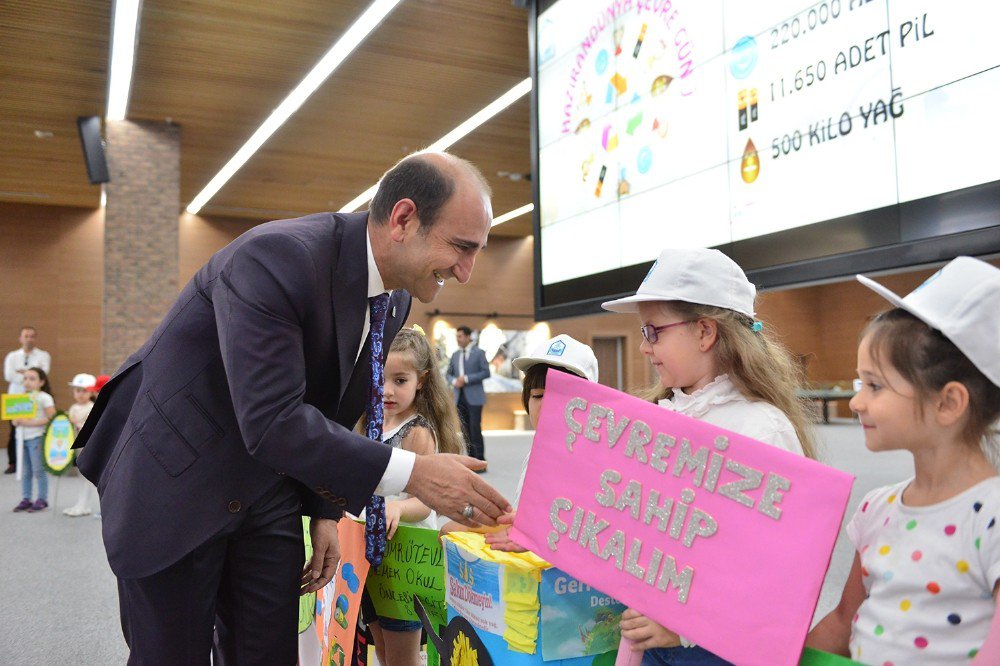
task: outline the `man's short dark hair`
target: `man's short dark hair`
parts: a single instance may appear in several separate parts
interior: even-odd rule
[[[421,229],[425,234],[436,221],[442,208],[453,195],[455,188],[455,179],[424,156],[416,155],[403,160],[385,173],[371,202],[369,209],[372,221],[378,224],[384,224],[388,219],[395,204],[402,199],[410,199],[414,202],[421,225]]]
[[[461,332],[465,335],[471,337],[472,329],[467,326],[463,325],[456,328],[456,332]]]
[[[22,333],[27,330],[31,330],[37,334],[37,330],[34,326],[28,325],[21,327],[19,333]]]

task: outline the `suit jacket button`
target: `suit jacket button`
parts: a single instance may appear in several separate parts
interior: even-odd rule
[[[230,513],[238,513],[241,509],[241,503],[236,500],[232,500],[228,505],[228,509]]]

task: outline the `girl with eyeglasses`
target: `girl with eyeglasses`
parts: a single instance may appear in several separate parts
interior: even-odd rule
[[[639,313],[643,340],[639,348],[655,369],[659,380],[646,397],[664,407],[794,453],[816,458],[807,407],[795,394],[802,381],[801,369],[787,350],[768,336],[761,323],[754,319],[755,288],[738,265],[720,251],[702,248],[664,249],[635,294],[602,304],[606,311]],[[634,650],[646,650],[641,663],[645,666],[723,664],[727,662],[631,609],[626,611],[621,622],[622,635],[633,642]]]

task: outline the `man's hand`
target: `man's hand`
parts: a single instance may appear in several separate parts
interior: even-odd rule
[[[310,531],[313,553],[311,560],[305,564],[302,575],[300,595],[304,595],[318,590],[327,585],[335,574],[340,557],[340,550],[337,526],[337,521],[331,519],[313,518],[310,522]]]
[[[679,635],[632,609],[626,609],[622,616],[620,624],[622,636],[633,642],[632,650],[645,650],[657,647],[677,647],[681,645]]]
[[[468,527],[476,527],[480,525],[497,525],[496,519],[513,510],[509,503],[500,493],[470,470],[481,470],[486,468],[486,463],[469,457],[452,454],[434,454],[416,457],[410,479],[405,489],[410,494],[417,497],[426,505],[441,514]],[[466,517],[461,511],[470,504],[473,508],[472,517]]]
[[[465,376],[461,376],[456,378],[454,384],[455,388],[461,389],[465,386],[467,382]]]

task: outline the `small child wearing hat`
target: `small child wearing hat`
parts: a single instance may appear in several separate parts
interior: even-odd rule
[[[850,402],[864,429],[866,446],[872,451],[905,450],[914,454],[914,477],[873,491],[866,496],[845,530],[857,550],[839,605],[811,630],[806,644],[871,664],[903,664],[1000,663],[1000,614],[996,613],[1000,581],[1000,479],[994,466],[998,451],[997,428],[1000,417],[1000,269],[975,259],[960,256],[903,299],[863,275],[856,278],[896,306],[876,317],[863,332],[858,351],[858,373],[863,386]]]
[[[755,318],[755,289],[736,262],[717,250],[701,248],[664,249],[634,295],[604,303],[604,309],[619,313],[638,312],[643,340],[639,350],[648,358],[659,378],[649,397],[666,408],[798,454],[815,457],[807,409],[795,394],[801,385],[801,371],[787,350],[772,339]],[[645,650],[642,664],[723,664],[727,662],[631,609],[622,616],[622,636],[632,642],[634,650]]]
[[[560,334],[538,346],[531,354],[513,360],[513,366],[524,373],[522,393],[522,403],[528,414],[532,428],[537,429],[542,402],[545,392],[547,373],[549,369],[575,375],[593,382],[597,382],[599,373],[598,361],[591,347],[565,334]],[[524,461],[513,499],[513,506],[517,507],[527,471],[528,457]]]
[[[74,404],[68,409],[68,416],[77,434],[81,430],[93,407],[96,391],[97,377],[86,373],[81,373],[74,376],[69,385],[72,390]],[[62,512],[66,515],[72,517],[78,517],[91,514],[92,510],[91,506],[97,498],[96,488],[88,480],[81,478],[82,484],[76,503]]]
[[[539,345],[528,355],[519,357],[512,362],[515,368],[523,372],[522,404],[527,412],[533,429],[537,428],[546,385],[547,373],[550,369],[575,375],[593,382],[597,382],[599,374],[598,361],[591,347],[565,334],[560,334]],[[509,527],[487,534],[486,540],[494,549],[512,552],[523,552],[523,548],[509,540]],[[513,506],[517,507],[527,471],[528,456],[523,463],[513,500]],[[508,524],[512,523],[514,514],[510,514],[502,519]],[[468,529],[455,522],[450,525],[458,530]],[[452,531],[446,526],[441,532]]]

